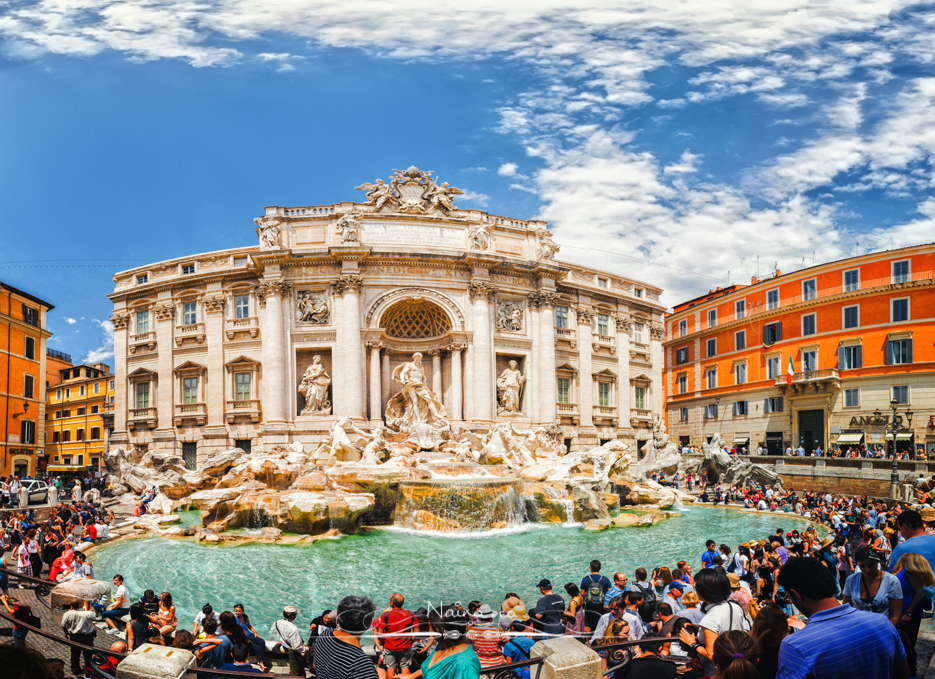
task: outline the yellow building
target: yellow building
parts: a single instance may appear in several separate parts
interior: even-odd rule
[[[101,363],[68,366],[60,370],[61,379],[59,383],[49,387],[46,414],[46,446],[47,472],[51,475],[64,472],[102,471],[102,454],[108,447],[112,418],[115,389],[114,377],[108,365]]]

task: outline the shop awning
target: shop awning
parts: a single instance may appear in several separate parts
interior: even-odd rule
[[[61,472],[71,473],[87,471],[90,467],[90,465],[48,465],[46,469],[47,472],[56,472],[63,473]]]
[[[896,433],[896,441],[907,441],[912,439],[913,433]],[[892,441],[894,436],[890,433],[885,436],[886,441]]]
[[[733,444],[746,444],[750,441],[749,437],[738,437],[733,439]]]
[[[850,445],[859,444],[863,437],[863,433],[847,433],[839,436],[836,443],[840,445]]]

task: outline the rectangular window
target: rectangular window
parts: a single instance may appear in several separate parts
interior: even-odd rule
[[[746,313],[746,309],[745,300],[739,300],[735,302],[735,318],[739,319],[745,317]]]
[[[766,413],[779,412],[783,412],[783,397],[771,397],[765,399],[764,410]]]
[[[60,419],[62,416],[62,412],[60,411],[55,411],[54,415],[54,419]]]
[[[859,269],[854,270],[846,271],[844,273],[844,288],[845,292],[859,291],[860,285]]]
[[[84,385],[80,385],[79,388],[79,396],[85,396],[86,392],[86,389]]]
[[[195,273],[195,265],[193,264],[182,265],[182,272],[184,275],[193,274]]]
[[[860,405],[859,398],[859,389],[845,389],[845,407],[856,407]]]
[[[632,336],[631,338],[634,342],[643,344],[645,341],[645,325],[642,323],[633,323],[631,327],[632,329]]]
[[[773,322],[775,323],[770,323],[763,326],[763,342],[765,346],[770,346],[774,343],[782,340],[782,333],[781,322]]]
[[[704,407],[704,415],[705,419],[716,419],[718,416],[718,408],[717,404],[709,404]]]
[[[238,267],[242,266],[246,266],[247,262],[247,256],[238,256],[240,257],[235,256],[233,259],[233,266]]]
[[[643,289],[639,288],[634,288],[634,293],[635,297],[640,298],[644,297],[644,293]]]
[[[775,289],[767,292],[767,310],[773,310],[779,307],[779,289]]]
[[[146,382],[144,383],[137,383],[135,391],[136,393],[136,408],[138,409],[149,408],[150,400],[150,384]]]
[[[555,312],[556,326],[557,328],[566,329],[569,327],[569,321],[568,316],[569,308],[566,306],[557,306]]]
[[[687,375],[683,374],[678,377],[678,393],[683,394],[687,393],[688,389],[687,384]]]
[[[711,309],[707,311],[707,327],[713,327],[717,325],[717,309]]]
[[[598,314],[597,319],[597,324],[598,334],[601,336],[609,336],[609,316],[606,314]]]
[[[86,412],[85,408],[80,406],[77,410],[76,415],[79,416],[84,416]]]
[[[94,392],[95,394],[99,394],[100,392],[100,383],[96,383],[98,382],[94,383]]]
[[[60,432],[58,431],[54,431],[52,437],[52,442],[55,443],[59,443],[60,441]]]
[[[801,333],[803,336],[814,335],[816,332],[816,316],[814,313],[801,316]]]
[[[67,418],[71,417],[71,413],[70,409],[66,409],[62,411],[62,416],[63,418]]]
[[[717,388],[717,372],[716,368],[709,368],[706,372],[706,383],[707,389],[713,389]]]
[[[803,301],[814,300],[817,296],[817,283],[816,279],[811,279],[802,282],[802,297]]]
[[[21,424],[21,444],[36,444],[36,425],[34,420],[26,420],[24,419]]]
[[[70,442],[71,440],[71,431],[69,430],[63,430],[62,435],[62,442]]]
[[[35,338],[26,335],[25,340],[24,355],[26,359],[34,360],[36,353],[36,342]]]
[[[813,350],[802,352],[802,371],[807,373],[812,371],[817,370],[817,351]]]
[[[608,407],[611,405],[610,396],[610,384],[605,382],[598,382],[598,405],[602,407]]]
[[[903,261],[893,262],[892,267],[893,272],[892,281],[894,283],[902,283],[909,282],[910,278],[910,262],[907,260]]]
[[[147,310],[137,312],[136,317],[136,330],[137,334],[146,333],[150,331],[149,326],[149,312]]]
[[[25,323],[34,327],[39,327],[39,314],[37,309],[28,306],[24,304],[22,307],[23,319]]]
[[[82,428],[78,428],[76,434],[76,441],[81,441],[85,440],[85,430]]]
[[[909,320],[909,302],[908,298],[904,298],[900,299],[895,299],[891,300],[891,322],[901,322]]]
[[[679,320],[679,336],[682,337],[688,335],[687,326],[687,319]]]
[[[95,414],[99,413],[99,406],[97,405],[92,405],[91,408],[91,414]]]
[[[767,377],[770,379],[774,379],[779,376],[780,366],[780,357],[769,357],[766,364],[767,368]]]
[[[748,401],[738,401],[733,403],[733,415],[748,415]]]
[[[737,364],[735,367],[735,384],[739,385],[747,383],[747,368],[746,364]]]
[[[742,330],[735,333],[735,350],[742,350],[746,348],[746,330]]]
[[[712,338],[707,340],[706,345],[706,357],[714,357],[717,353],[716,342],[716,338]]]
[[[636,409],[645,409],[646,387],[635,387],[634,392],[635,397],[634,404]]]
[[[852,345],[838,348],[838,366],[839,370],[844,370],[857,369],[862,367],[862,345]]]
[[[110,380],[109,385],[109,389],[110,391],[114,391],[115,387],[115,382],[114,380]]]
[[[608,286],[608,280],[605,278],[600,278],[600,276],[597,280],[599,289],[600,288],[602,288],[606,289]]]
[[[148,277],[147,273],[142,275],[138,275],[136,281],[137,279],[137,284],[146,284],[148,281]]]
[[[912,339],[901,339],[899,340],[888,340],[886,343],[886,365],[912,363],[912,356],[913,352]]]
[[[566,404],[570,403],[570,398],[571,378],[557,378],[557,403]]]
[[[909,404],[909,386],[892,386],[892,398],[896,400],[898,404]]]
[[[56,400],[61,400],[62,398],[62,390],[60,389],[59,388],[56,392]]]
[[[66,388],[65,391],[65,397],[66,399],[70,398],[70,388]]]
[[[689,418],[689,409],[686,407],[684,407],[679,409],[679,420],[683,422],[687,422]]]
[[[235,400],[240,401],[251,400],[251,389],[252,373],[235,373]]]
[[[676,365],[681,365],[689,361],[689,347],[682,347],[676,350]]]
[[[24,374],[24,398],[30,399],[34,398],[35,384],[35,379],[33,375]]]
[[[198,397],[198,377],[185,377],[183,380],[183,404],[194,404],[199,402]]]
[[[843,312],[843,324],[845,329],[854,328],[859,327],[859,305],[844,307]]]
[[[187,302],[183,303],[183,325],[192,325],[197,323],[197,302]]]

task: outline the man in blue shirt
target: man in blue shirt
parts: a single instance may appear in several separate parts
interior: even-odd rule
[[[627,589],[627,576],[623,573],[616,573],[614,577],[614,584],[606,591],[604,598],[604,606],[609,608],[610,601],[615,598],[625,596]]]
[[[781,569],[778,579],[794,606],[809,618],[806,627],[781,641],[776,679],[852,679],[856,677],[872,677],[876,679],[909,679],[909,670],[906,653],[895,628],[885,615],[857,610],[849,605],[841,605],[835,597],[836,585],[833,573],[816,559],[808,557],[791,557]]]
[[[719,556],[716,550],[716,545],[715,541],[709,539],[706,543],[707,551],[702,554],[701,559],[703,569],[712,568],[715,564],[714,558]]]
[[[896,519],[897,528],[905,541],[892,550],[889,562],[891,571],[895,569],[900,557],[907,553],[916,553],[922,555],[934,569],[935,567],[935,535],[926,535],[923,522],[920,514],[913,510],[907,510],[900,513]]]
[[[606,592],[612,587],[612,583],[607,577],[600,574],[602,563],[598,560],[591,560],[590,565],[590,573],[582,578],[580,586],[580,592],[583,598],[585,610],[585,626],[588,631],[593,631],[596,627],[598,621],[605,609],[604,601]]]
[[[536,642],[532,637],[532,628],[527,626],[525,622],[517,620],[512,622],[510,629],[513,635],[510,639],[503,647],[502,652],[508,663],[513,663],[525,661],[530,659],[530,650]],[[526,667],[513,671],[518,672],[520,679],[530,679],[530,668]]]

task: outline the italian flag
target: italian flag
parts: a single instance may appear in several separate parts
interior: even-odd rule
[[[793,381],[794,371],[794,367],[792,355],[790,352],[788,367],[786,377],[786,384],[791,385]]]

